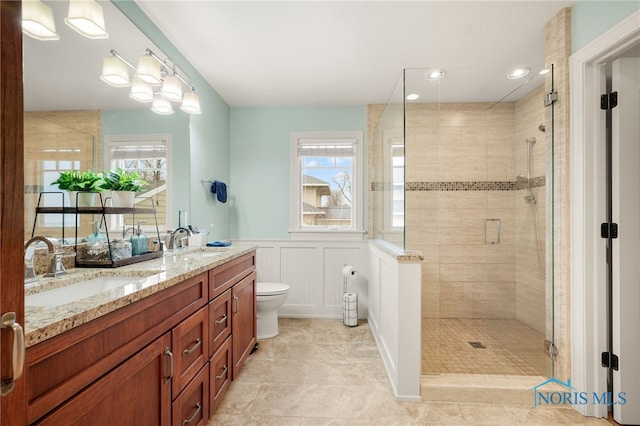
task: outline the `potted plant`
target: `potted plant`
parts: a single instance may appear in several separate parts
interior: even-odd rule
[[[51,185],[57,185],[60,190],[65,190],[69,192],[70,200],[70,206],[76,207],[76,199],[81,206],[93,206],[95,203],[95,195],[103,190],[104,181],[104,177],[102,173],[97,173],[91,170],[82,172],[75,170],[62,171],[57,180],[53,181]]]
[[[140,175],[138,172],[125,170],[119,168],[115,171],[111,170],[110,172],[104,174],[104,183],[103,188],[112,191],[111,196],[113,207],[133,207],[134,203],[135,193],[143,190],[148,184]]]

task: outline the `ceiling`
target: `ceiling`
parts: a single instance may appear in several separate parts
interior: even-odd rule
[[[571,6],[575,1],[351,1],[194,1],[190,0],[170,1],[135,0],[135,1],[225,100],[231,106],[326,105],[359,105],[387,102],[406,68],[444,67],[448,75],[440,83],[438,95],[443,102],[476,101],[496,101],[522,84],[522,80],[508,80],[505,75],[514,67],[529,66],[534,74],[544,68],[544,25],[562,8]]]

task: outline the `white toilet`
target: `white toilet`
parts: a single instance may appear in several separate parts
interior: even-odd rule
[[[267,282],[257,282],[256,294],[257,306],[257,339],[265,339],[273,337],[279,334],[277,308],[283,304],[287,297],[290,290],[289,286],[281,283]]]

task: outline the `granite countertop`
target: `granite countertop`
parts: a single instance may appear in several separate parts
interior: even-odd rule
[[[202,247],[165,253],[163,257],[117,268],[76,268],[69,270],[69,274],[56,278],[39,278],[39,282],[25,285],[25,338],[27,347],[32,346],[94,319],[128,305],[215,267],[255,250],[253,246],[234,246],[220,248]],[[94,279],[95,286],[86,282]],[[102,280],[97,284],[97,278]]]

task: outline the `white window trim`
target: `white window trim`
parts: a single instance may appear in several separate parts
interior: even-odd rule
[[[109,170],[111,161],[109,148],[111,144],[117,144],[130,142],[135,143],[155,142],[161,140],[166,143],[167,179],[166,177],[166,210],[167,220],[169,220],[170,214],[173,210],[172,206],[174,202],[173,199],[173,189],[171,184],[172,180],[172,134],[122,134],[118,135],[105,135],[103,143],[103,170]],[[168,228],[169,224],[157,224],[161,229],[166,225]],[[115,227],[122,226],[122,223],[116,223]],[[114,226],[113,222],[110,227]]]
[[[311,132],[292,132],[290,150],[291,177],[290,198],[290,228],[289,233],[292,239],[308,240],[327,239],[362,239],[365,232],[363,220],[364,202],[363,154],[364,148],[362,131],[313,131]],[[301,204],[301,198],[300,165],[297,148],[299,139],[355,139],[355,149],[353,169],[353,179],[356,184],[352,202],[353,227],[347,230],[331,229],[301,229],[300,217],[298,209]]]

